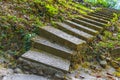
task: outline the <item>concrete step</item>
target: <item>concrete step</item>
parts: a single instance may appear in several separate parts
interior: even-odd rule
[[[108,15],[104,13],[96,12],[92,13],[98,15],[105,17],[109,19],[112,19],[114,17],[112,15]]]
[[[111,8],[103,8],[102,11],[107,11],[113,13],[119,13],[120,11],[120,10],[118,10]]]
[[[93,16],[87,15],[81,15],[84,17],[97,21],[102,23],[107,24],[109,21],[99,18]]]
[[[109,20],[112,19],[108,17],[103,15],[104,14],[100,14],[98,13],[94,12],[89,14],[90,15],[100,17],[105,20]]]
[[[99,31],[103,30],[103,27],[99,26],[96,25],[82,20],[78,19],[72,19],[72,21],[82,25],[95,30]]]
[[[46,26],[44,27],[43,27],[39,29],[40,31],[39,30],[39,35],[48,39],[57,43],[65,46],[74,50],[80,50],[81,49],[81,45],[82,47],[86,42],[85,41],[78,38],[74,36],[68,34],[60,30],[50,26]]]
[[[98,11],[99,12],[106,13],[113,14],[114,12],[110,10],[109,10],[102,9]],[[97,11],[96,11],[96,12],[97,12]]]
[[[120,12],[120,10],[110,9],[102,9],[103,10],[97,12],[100,12],[102,15],[104,13],[109,16],[114,17],[114,15],[112,14],[116,13],[114,14],[119,14]]]
[[[106,25],[106,24],[95,20],[93,19],[88,18],[83,16],[80,16],[76,18],[90,23],[103,27],[107,26]]]
[[[111,18],[113,17],[113,13],[109,11],[98,11],[95,13],[102,14],[105,16],[107,16]]]
[[[59,45],[44,38],[39,36],[37,36],[33,38],[32,41],[32,47],[39,50],[42,50],[49,53],[54,55],[57,56],[67,59],[70,59],[72,55],[76,54],[76,52],[63,46]]]
[[[109,21],[110,21],[110,19],[102,16],[96,14],[90,13],[91,14],[87,14],[98,18],[99,18]]]
[[[61,30],[67,33],[77,37],[81,39],[89,42],[93,40],[94,36],[90,34],[86,33],[75,28],[73,28],[70,26],[64,23],[56,22],[56,27]]]
[[[96,35],[99,33],[98,31],[91,29],[87,27],[74,22],[69,20],[64,21],[65,23],[74,28],[78,29],[87,33],[95,36]]]
[[[102,13],[96,12],[93,14],[101,16],[104,18],[108,19],[108,20],[113,18],[113,16],[110,16]]]
[[[33,67],[31,66],[35,67],[36,66],[37,68],[37,65],[39,69],[43,69],[44,71],[48,68],[50,67],[51,68],[54,70],[55,69],[65,72],[65,73],[69,71],[70,65],[70,61],[56,56],[43,51],[40,52],[36,51],[29,50],[29,51],[22,55],[22,59],[19,60],[23,60],[21,62],[23,61],[23,63],[25,59],[26,60],[32,63],[37,63],[36,65],[32,64],[28,65],[29,66]],[[26,64],[28,64],[27,62]]]

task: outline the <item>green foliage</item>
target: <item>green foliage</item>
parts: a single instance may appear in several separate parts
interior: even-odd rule
[[[114,22],[118,21],[118,14],[114,13],[113,12],[113,16],[114,16],[112,20],[111,21],[112,23],[116,23]]]
[[[118,42],[110,41],[104,41],[106,42],[100,41],[97,45],[97,47],[101,48],[99,47],[104,48],[105,48],[109,50],[113,49],[115,46],[115,45],[119,45]]]
[[[113,37],[112,36],[112,32],[108,31],[104,31],[103,35],[104,33],[104,37],[109,38]]]
[[[51,5],[46,5],[45,7],[47,12],[47,16],[48,14],[50,17],[54,17],[53,16],[58,14],[58,9]]]

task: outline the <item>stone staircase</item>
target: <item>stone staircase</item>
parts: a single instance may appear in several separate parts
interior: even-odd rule
[[[66,20],[63,22],[56,22],[56,26],[50,26],[40,27],[39,29],[38,36],[34,37],[31,41],[32,41],[32,49],[23,54],[19,60],[23,66],[23,68],[29,71],[37,74],[41,74],[41,70],[42,72],[43,70],[44,74],[55,74],[60,72],[61,73],[66,73],[70,71],[71,59],[72,56],[77,56],[77,54],[80,54],[82,48],[83,49],[87,44],[87,42],[91,42],[101,31],[103,31],[106,26],[106,25],[113,17],[113,15],[112,14],[117,12],[117,11],[109,9],[105,9],[92,13],[88,13],[88,15],[81,15],[78,17],[70,20]]]

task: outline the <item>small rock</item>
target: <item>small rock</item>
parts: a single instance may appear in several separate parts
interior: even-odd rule
[[[117,35],[117,33],[113,33],[113,36],[116,37]]]
[[[6,59],[2,57],[0,57],[0,63],[5,63],[6,61]]]
[[[97,75],[96,78],[101,78],[103,76]]]
[[[115,31],[115,27],[113,25],[111,28],[110,26],[110,31]]]
[[[80,79],[73,77],[72,76],[70,80],[80,80]]]
[[[101,55],[100,58],[101,60],[105,60],[105,56]]]
[[[106,60],[110,62],[111,60],[111,58],[107,57],[106,56]]]
[[[11,69],[1,68],[0,71],[0,76],[4,76],[9,74],[13,74],[13,70]]]
[[[102,35],[98,35],[97,38],[100,40],[102,40]]]
[[[102,68],[99,66],[95,65],[91,65],[90,68],[93,70],[98,71],[102,71]]]
[[[77,74],[76,73],[75,78],[78,78],[79,76],[79,74]]]
[[[59,72],[55,74],[55,77],[60,78],[60,79],[64,78],[65,75],[63,73],[59,73]]]
[[[67,80],[72,80],[72,77],[70,76],[65,76],[64,79]]]
[[[104,60],[102,61],[100,61],[100,65],[104,68],[108,67],[107,66],[107,62]]]
[[[90,65],[90,68],[94,70],[96,69],[96,66],[92,65]]]
[[[30,69],[29,66],[23,66],[24,69],[29,70]]]
[[[21,69],[19,68],[17,68],[13,70],[15,71],[13,72],[18,73],[23,73]]]
[[[44,74],[42,70],[38,71],[38,74],[43,75]]]
[[[24,71],[25,74],[31,74],[27,71]]]
[[[84,79],[86,77],[80,76],[81,79]]]
[[[31,72],[35,74],[36,73],[38,72],[34,69],[31,69]]]

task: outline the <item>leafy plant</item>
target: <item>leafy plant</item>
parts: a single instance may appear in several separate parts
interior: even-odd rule
[[[52,17],[58,14],[58,9],[51,5],[46,5],[45,7],[46,9],[46,13],[48,14],[45,14],[49,16]]]
[[[112,20],[111,21],[112,23],[116,23],[114,22],[118,21],[118,14],[114,13],[113,12],[113,16],[114,16]]]

